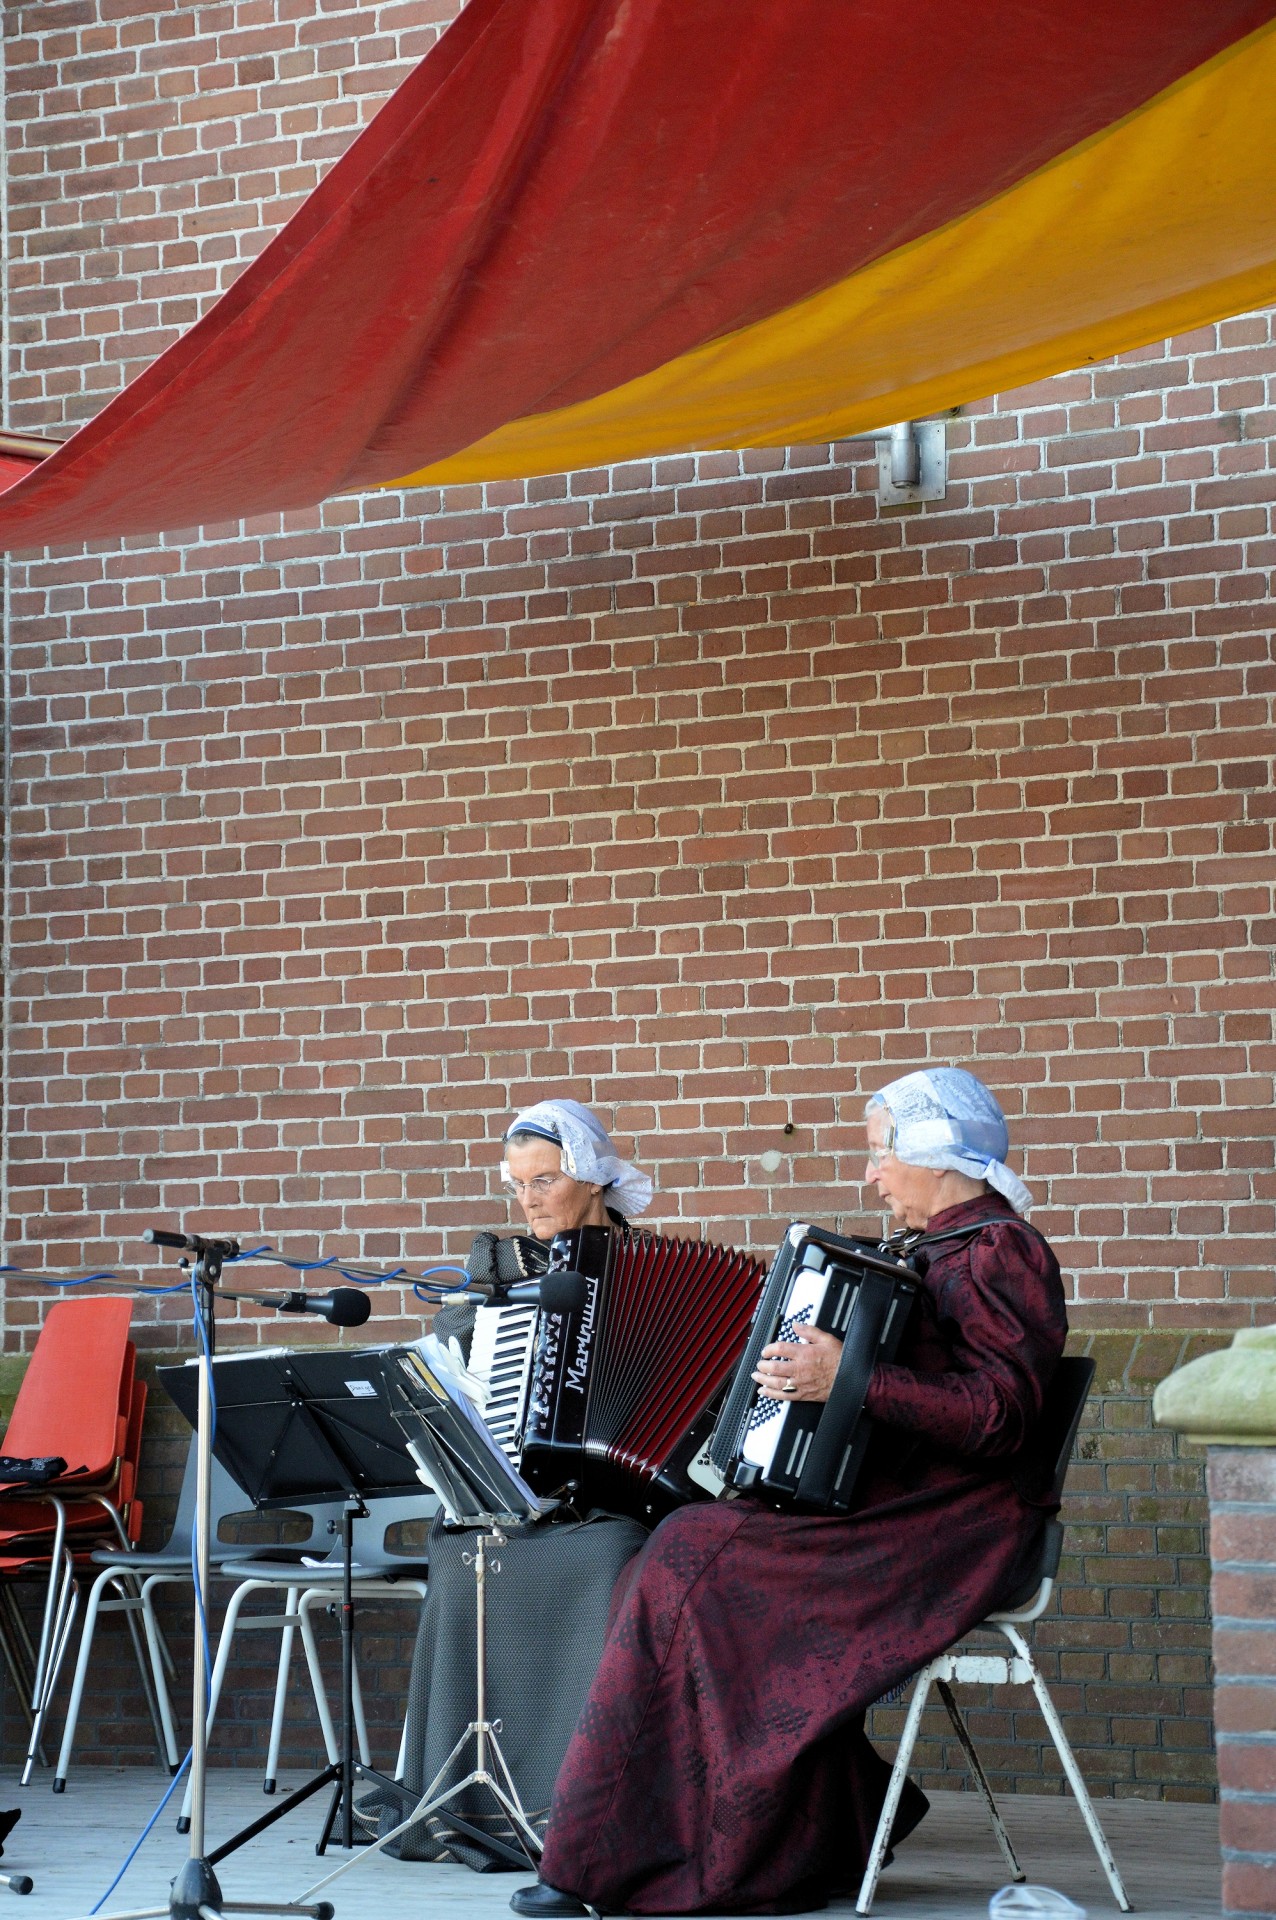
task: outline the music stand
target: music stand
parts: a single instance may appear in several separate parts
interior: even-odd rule
[[[324,1853],[341,1811],[343,1848],[354,1848],[354,1775],[394,1791],[399,1784],[353,1760],[354,1520],[367,1516],[366,1500],[421,1491],[421,1476],[382,1393],[382,1349],[318,1349],[231,1355],[213,1361],[217,1413],[213,1452],[253,1504],[263,1510],[342,1499],[343,1576],[340,1617],[342,1696],[341,1755],[265,1813],[204,1856],[212,1867],[331,1783],[335,1791],[316,1851]],[[159,1378],[187,1419],[193,1419],[197,1393],[194,1366],[160,1369]]]
[[[303,1901],[473,1786],[487,1788],[520,1838],[526,1858],[534,1868],[543,1845],[529,1822],[498,1741],[498,1725],[488,1717],[486,1690],[486,1585],[488,1572],[501,1570],[488,1548],[505,1545],[508,1535],[501,1529],[537,1520],[557,1503],[541,1499],[526,1485],[457,1385],[445,1352],[435,1340],[427,1339],[418,1348],[388,1349],[380,1356],[387,1408],[402,1431],[409,1451],[441,1500],[449,1525],[478,1531],[475,1554],[463,1556],[474,1567],[476,1583],[476,1713],[407,1817],[298,1896]],[[481,1834],[453,1811],[449,1824],[501,1852],[514,1865],[524,1864],[517,1851],[489,1834]],[[475,1743],[474,1767],[449,1787],[442,1786],[472,1739]],[[408,1797],[400,1783],[394,1783],[394,1795],[402,1804]]]

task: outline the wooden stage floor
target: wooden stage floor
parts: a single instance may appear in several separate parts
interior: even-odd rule
[[[23,1806],[23,1819],[6,1846],[2,1868],[30,1872],[36,1890],[21,1901],[0,1889],[0,1915],[8,1908],[16,1920],[79,1920],[99,1901],[163,1792],[167,1778],[148,1769],[109,1770],[81,1765],[72,1772],[65,1795],[53,1796],[45,1773],[22,1791],[11,1767],[0,1780],[0,1806]],[[1137,1912],[1146,1920],[1217,1920],[1221,1910],[1216,1810],[1210,1806],[1122,1800],[1096,1803]],[[932,1795],[932,1811],[883,1877],[874,1911],[886,1920],[982,1920],[1005,1874],[977,1798],[964,1792]],[[510,1892],[524,1881],[518,1874],[480,1876],[456,1866],[403,1863],[382,1856],[362,1861],[327,1890],[342,1920],[504,1920]],[[1010,1796],[1005,1803],[1006,1820],[1030,1880],[1056,1887],[1095,1916],[1117,1912],[1074,1803],[1059,1796]],[[227,1900],[293,1900],[329,1868],[313,1852],[327,1796],[309,1802],[222,1864],[218,1875]],[[108,1915],[166,1903],[170,1880],[186,1857],[188,1842],[174,1831],[173,1801],[102,1913]],[[207,1841],[211,1847],[268,1808],[256,1773],[218,1768],[210,1775]],[[849,1901],[830,1910],[850,1915]]]

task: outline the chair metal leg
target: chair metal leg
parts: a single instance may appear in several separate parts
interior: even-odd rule
[[[869,1914],[889,1844],[890,1838],[932,1680],[932,1664],[919,1673],[915,1684],[886,1795],[856,1902],[856,1912],[861,1915]]]
[[[20,1785],[28,1785],[37,1757],[45,1765],[42,1743],[43,1728],[75,1615],[78,1610],[79,1596],[72,1551],[67,1547],[63,1552],[62,1572],[55,1585],[51,1568],[49,1597],[55,1601],[52,1609],[46,1604],[40,1651],[32,1697],[32,1717],[30,1735]]]
[[[151,1680],[158,1709],[165,1759],[170,1772],[176,1771],[180,1761],[173,1712],[165,1675],[165,1657],[168,1651],[155,1614],[151,1595],[152,1579],[141,1582],[137,1603],[141,1615],[150,1664]]]
[[[139,1583],[138,1573],[126,1568],[106,1567],[97,1575],[89,1594],[71,1692],[53,1784],[54,1792],[64,1792],[82,1703],[82,1699],[99,1613],[124,1612],[130,1623],[145,1688],[149,1679],[151,1694],[149,1701],[158,1744],[171,1773],[179,1764],[176,1729],[164,1671],[164,1647],[151,1596],[155,1587],[182,1578],[166,1572],[153,1573]],[[142,1667],[142,1652],[133,1618],[140,1612],[147,1655],[147,1667]],[[114,1588],[117,1598],[103,1598],[109,1588]]]
[[[983,1798],[994,1834],[1013,1881],[1022,1884],[1026,1879],[1000,1815],[995,1799],[970,1735],[957,1707],[954,1697],[946,1681],[937,1678],[936,1689],[946,1709],[978,1789]]]
[[[283,1726],[299,1602],[299,1590],[292,1586],[288,1591],[281,1637],[267,1759],[263,1789],[268,1794],[273,1794],[276,1788]]]
[[[40,1702],[44,1692],[45,1677],[56,1630],[56,1616],[62,1600],[63,1558],[66,1529],[65,1509],[60,1500],[51,1497],[49,1502],[55,1513],[54,1537],[49,1552],[49,1573],[38,1650],[35,1658],[31,1705],[33,1715],[38,1716]],[[23,1786],[28,1782],[31,1762],[29,1758],[22,1779]]]
[[[298,1619],[318,1717],[329,1763],[334,1764],[339,1756],[338,1739],[329,1709],[310,1609],[303,1605],[299,1606]]]
[[[104,1592],[115,1576],[112,1569],[104,1569],[95,1579],[89,1592],[64,1727],[62,1741],[55,1767],[54,1792],[63,1792],[76,1732],[99,1610]]]
[[[189,1570],[184,1568],[180,1571],[173,1569],[158,1570],[146,1576],[141,1583],[144,1618],[149,1614],[166,1681],[177,1678],[177,1668],[154,1606],[154,1591],[164,1585],[189,1585],[191,1578]]]
[[[326,1696],[318,1666],[317,1647],[312,1617],[314,1610],[333,1608],[333,1597],[330,1588],[310,1588],[301,1595],[299,1612],[304,1634],[308,1635],[308,1656],[316,1705],[322,1724],[328,1711]],[[352,1702],[356,1739],[360,1761],[365,1767],[372,1764],[370,1739],[360,1678],[356,1665],[353,1673]],[[390,1595],[392,1602],[404,1603],[409,1596],[418,1600],[424,1599],[425,1583],[421,1581],[406,1581]],[[357,1582],[354,1589],[357,1597],[386,1602],[387,1588],[379,1582],[363,1585]],[[394,1778],[401,1778],[406,1764],[406,1721],[398,1747]]]
[[[120,1582],[120,1599],[115,1609],[123,1612],[134,1652],[143,1694],[152,1726],[157,1749],[167,1760],[168,1751],[158,1698],[154,1687],[153,1654],[148,1635],[145,1652],[143,1648],[143,1637],[138,1625],[137,1614],[142,1609],[136,1581],[131,1574],[124,1574]]]
[[[1118,1906],[1123,1913],[1132,1910],[1119,1872],[1059,1716],[1027,1643],[1017,1628],[1008,1622],[997,1622],[999,1630],[1028,1665],[1032,1687],[1065,1772],[1083,1815],[1092,1841]]]

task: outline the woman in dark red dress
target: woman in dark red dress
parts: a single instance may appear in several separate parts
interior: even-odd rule
[[[999,1106],[976,1078],[955,1068],[907,1075],[869,1103],[867,1178],[905,1229],[921,1230],[913,1255],[924,1269],[919,1301],[897,1363],[876,1368],[865,1406],[877,1425],[850,1515],[781,1514],[747,1496],[683,1508],[661,1524],[621,1579],[614,1622],[593,1687],[558,1778],[538,1884],[514,1894],[516,1912],[568,1919],[589,1906],[644,1914],[781,1913],[814,1909],[859,1883],[889,1772],[864,1735],[864,1710],[983,1618],[1021,1583],[1038,1541],[1044,1511],[1025,1475],[1029,1441],[1066,1334],[1059,1268],[1046,1242],[1019,1218],[1030,1196],[1004,1162],[1008,1139]],[[755,1378],[769,1396],[826,1400],[841,1349],[832,1335],[813,1332],[796,1344],[767,1347]],[[892,1837],[900,1840],[926,1812],[925,1796],[908,1785]]]

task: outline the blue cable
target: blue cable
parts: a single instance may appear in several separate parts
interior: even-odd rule
[[[443,1262],[417,1273],[405,1266],[382,1270],[346,1262],[334,1255],[308,1260],[289,1259],[267,1244],[241,1250],[226,1260],[225,1265],[253,1261],[279,1266],[296,1273],[328,1272],[366,1288],[406,1281],[417,1298],[428,1304],[434,1296],[468,1289],[472,1282],[466,1268]],[[95,1284],[118,1282],[122,1277],[116,1270],[97,1270],[77,1275],[66,1275],[9,1265],[0,1265],[0,1275],[12,1274],[65,1290]],[[185,1291],[186,1280],[167,1286],[146,1287],[130,1280],[128,1284],[141,1294],[159,1296]],[[458,1275],[460,1284],[437,1285],[429,1279],[432,1274]]]
[[[63,1276],[40,1270],[30,1269],[9,1265],[0,1265],[0,1274],[11,1274],[38,1281],[43,1284],[65,1289],[75,1288],[91,1284],[107,1284],[118,1281],[120,1277],[115,1271],[106,1270],[75,1276]],[[188,1283],[184,1280],[174,1285],[159,1287],[146,1287],[130,1282],[138,1293],[150,1295],[166,1295],[184,1291]]]
[[[90,1915],[97,1914],[114,1892],[154,1827],[191,1761],[193,1749],[188,1750],[169,1784],[166,1791],[110,1885],[90,1911]]]
[[[198,1622],[204,1649],[205,1671],[205,1709],[211,1701],[212,1655],[205,1608],[205,1600],[199,1575],[198,1540],[198,1515],[192,1525],[191,1543],[192,1580],[194,1589]],[[192,1271],[189,1283],[192,1297],[194,1327],[203,1358],[208,1362],[210,1410],[210,1429],[207,1442],[210,1452],[216,1437],[217,1419],[214,1373],[210,1340],[199,1297],[199,1291]]]
[[[380,1270],[344,1261],[334,1255],[308,1260],[289,1259],[267,1244],[242,1250],[225,1263],[257,1260],[300,1273],[330,1271],[345,1279],[367,1286],[374,1286],[402,1281],[409,1282],[416,1297],[426,1301],[427,1295],[466,1290],[472,1282],[466,1268],[449,1263],[436,1264],[416,1275],[403,1265],[387,1270]],[[430,1286],[429,1275],[443,1273],[460,1276],[461,1286]]]
[[[439,1265],[425,1270],[418,1280],[413,1283],[412,1292],[416,1298],[426,1304],[430,1304],[430,1295],[467,1291],[471,1284],[471,1277],[465,1268],[448,1265]],[[428,1283],[428,1276],[435,1273],[445,1273],[458,1274],[462,1277],[462,1285],[458,1287],[443,1288],[431,1287]]]

